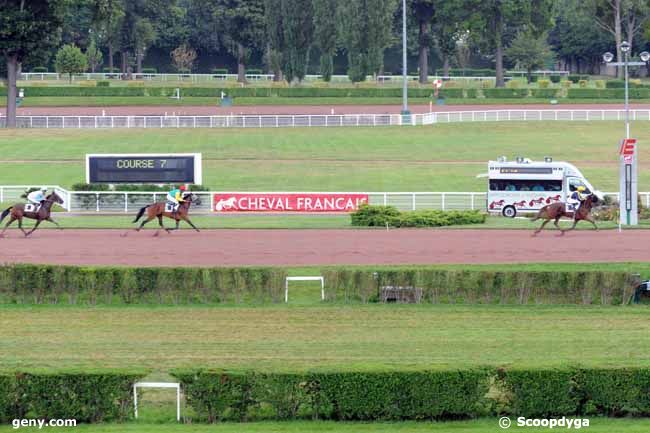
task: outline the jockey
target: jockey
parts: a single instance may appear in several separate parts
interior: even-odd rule
[[[186,189],[185,185],[180,185],[179,187],[172,190],[168,192],[167,197],[168,201],[174,204],[173,213],[176,213],[180,205],[184,201],[183,194]]]
[[[46,198],[45,195],[46,190],[47,192],[47,187],[42,186],[40,189],[30,192],[27,196],[27,200],[31,203],[35,205],[41,205]]]
[[[578,186],[574,192],[569,196],[568,203],[572,205],[574,211],[574,215],[577,215],[579,208],[586,198],[586,195],[582,194],[586,189],[584,186]]]

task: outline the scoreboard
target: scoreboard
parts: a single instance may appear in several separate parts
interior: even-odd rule
[[[202,161],[200,152],[190,154],[86,154],[86,183],[149,183],[153,184],[184,183],[202,184]]]

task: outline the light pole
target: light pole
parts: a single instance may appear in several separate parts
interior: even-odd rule
[[[624,98],[625,120],[625,139],[622,143],[620,149],[619,202],[619,224],[632,225],[638,225],[638,192],[637,181],[638,177],[636,140],[631,140],[630,135],[629,94],[629,81],[628,66],[644,66],[650,58],[650,53],[643,51],[640,55],[642,62],[630,62],[629,57],[631,46],[627,41],[623,41],[619,47],[624,56],[623,62],[619,62],[611,63],[614,58],[613,54],[609,52],[603,54],[603,59],[606,64],[624,67]]]
[[[407,71],[407,44],[406,21],[406,0],[402,0],[402,7],[403,11],[402,16],[403,20],[402,27],[402,39],[403,59],[403,100],[402,115],[405,116],[410,114],[408,107],[408,95],[407,78],[408,80]]]

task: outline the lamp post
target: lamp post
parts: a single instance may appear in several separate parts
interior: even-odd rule
[[[406,20],[406,0],[402,0],[402,7],[403,11],[402,16],[403,21],[402,26],[402,43],[403,55],[402,57],[403,63],[402,67],[403,71],[403,105],[401,115],[406,116],[410,114],[408,107],[408,91],[407,82],[408,78],[407,73],[407,43]]]
[[[628,66],[644,66],[650,58],[650,53],[643,51],[640,55],[642,62],[630,62],[629,57],[631,46],[627,41],[623,41],[619,47],[624,56],[623,62],[612,62],[614,55],[608,51],[603,55],[603,59],[606,64],[624,67],[624,98],[625,120],[625,139],[621,145],[620,154],[619,197],[619,225],[638,225],[638,203],[637,180],[638,176],[637,161],[636,140],[631,140],[630,135],[629,94],[629,81]]]

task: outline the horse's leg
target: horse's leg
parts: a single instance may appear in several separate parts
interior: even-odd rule
[[[137,232],[139,232],[141,228],[142,229],[145,224],[153,219],[153,217],[148,217],[147,219],[143,220],[139,227],[137,228],[136,229]]]
[[[184,216],[183,219],[186,222],[194,229],[198,232],[200,232],[200,231],[191,221],[187,216]]]
[[[7,222],[2,231],[0,234],[0,237],[4,237],[4,234],[7,229],[16,219],[13,215],[12,215],[9,221]]]
[[[571,231],[575,229],[577,224],[579,220],[578,220],[574,218],[574,220],[572,226],[568,229],[562,231],[561,234],[562,236],[567,231]]]
[[[163,221],[163,215],[158,215],[158,218],[160,227],[164,229],[168,233],[170,233],[170,229],[164,226]]]
[[[24,236],[28,236],[35,231],[43,220],[37,218],[35,226],[28,232],[24,234],[26,235]]]
[[[598,227],[595,222],[590,216],[587,216],[583,218],[583,219],[590,222],[594,227],[596,231],[598,231]]]
[[[538,233],[542,231],[545,226],[550,220],[551,219],[546,219],[538,229],[534,231],[533,236],[536,236]]]
[[[561,231],[559,232],[563,232],[563,230],[559,224],[559,221],[561,217],[561,215],[559,215],[555,218],[554,223],[554,225]]]
[[[54,221],[49,215],[47,219],[46,217],[46,220],[54,224],[58,229],[62,230],[62,229],[59,224],[55,221]]]

